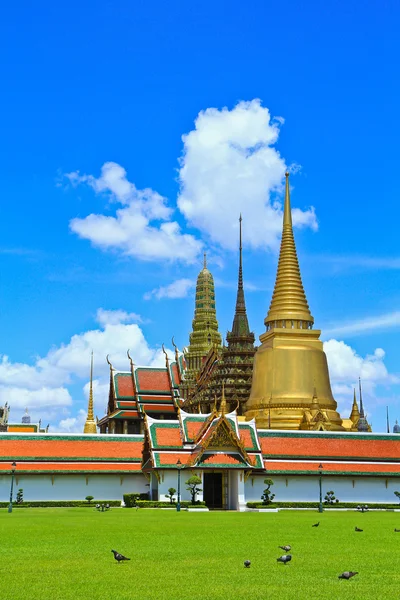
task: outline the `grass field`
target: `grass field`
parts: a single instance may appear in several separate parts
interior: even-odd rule
[[[289,600],[400,599],[400,533],[394,533],[394,527],[400,528],[400,516],[395,513],[382,513],[326,512],[319,516],[317,512],[286,511],[278,513],[194,513],[154,510],[117,509],[102,514],[88,509],[15,509],[12,514],[0,510],[0,600],[132,600]],[[277,545],[292,544],[292,562],[286,566],[275,561],[281,553]],[[110,549],[115,549],[131,557],[132,561],[117,565]],[[359,575],[348,581],[338,580],[338,575],[344,570],[359,570]],[[245,558],[253,561],[250,569],[243,568]],[[363,533],[353,532],[356,525],[364,529]],[[317,529],[310,526],[318,519],[321,523]]]

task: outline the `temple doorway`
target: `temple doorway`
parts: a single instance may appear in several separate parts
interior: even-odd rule
[[[223,509],[223,475],[220,471],[215,473],[204,473],[203,480],[203,498],[208,508],[213,509]]]

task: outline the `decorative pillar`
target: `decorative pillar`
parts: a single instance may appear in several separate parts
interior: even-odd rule
[[[110,421],[109,425],[110,433],[113,434],[115,433],[115,421],[111,420],[113,421]]]
[[[241,471],[237,473],[239,474],[238,481],[238,503],[237,501],[238,509],[241,513],[242,512],[246,510],[245,486],[245,480],[244,473],[245,472]]]

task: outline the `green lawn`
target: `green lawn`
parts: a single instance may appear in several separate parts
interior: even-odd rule
[[[15,509],[12,514],[0,510],[0,600],[132,600],[279,600],[396,599],[400,597],[400,533],[394,533],[394,527],[400,528],[400,513],[383,513],[327,512],[320,515],[316,512],[285,511],[278,513],[193,513],[157,510],[114,509],[104,514],[84,508],[46,509]],[[275,561],[281,552],[277,545],[292,544],[292,562],[286,566]],[[118,565],[109,551],[113,548],[131,557],[132,561]],[[344,570],[355,570],[361,573],[350,581],[338,580],[337,576]],[[253,561],[250,569],[243,568],[245,558]],[[363,533],[353,532],[356,525],[364,529]],[[318,519],[321,523],[317,529],[310,526]]]

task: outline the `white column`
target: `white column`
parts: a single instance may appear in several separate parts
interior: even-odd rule
[[[238,473],[238,510],[242,512],[246,510],[245,486],[244,475],[244,471],[240,470]]]

